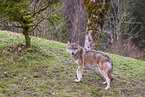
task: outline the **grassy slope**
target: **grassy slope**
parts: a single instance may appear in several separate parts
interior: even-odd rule
[[[37,47],[36,50],[32,50],[31,52],[27,51],[21,54],[9,52],[7,49],[11,46],[16,46],[20,43],[24,43],[24,39],[23,35],[15,34],[5,31],[0,31],[0,96],[57,96],[61,97],[66,96],[71,96],[76,97],[80,96],[84,97],[97,96],[124,96],[145,96],[145,82],[144,84],[145,78],[145,61],[139,61],[135,59],[112,54],[106,53],[114,62],[114,80],[111,84],[111,88],[109,90],[105,90],[106,85],[102,85],[103,80],[101,75],[99,74],[98,70],[89,70],[85,68],[84,75],[81,83],[75,83],[77,65],[75,64],[66,51],[66,44],[60,43],[61,42],[52,41],[35,37],[31,37],[32,46]]]

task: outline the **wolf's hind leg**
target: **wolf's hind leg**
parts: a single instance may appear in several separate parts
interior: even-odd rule
[[[106,80],[107,81],[102,83],[106,84],[107,82],[107,87],[104,89],[108,90],[110,87],[110,78],[108,76],[106,71],[102,71],[102,74],[103,76]]]
[[[106,84],[108,82],[106,81],[101,84]],[[99,68],[99,71],[103,75],[102,73],[102,70],[100,70],[100,68]],[[103,76],[103,77],[105,77]]]
[[[113,79],[113,74],[111,69],[110,71],[107,72],[109,73],[107,73],[110,80],[112,81]],[[103,83],[103,84],[107,84],[107,81],[106,81],[104,82]]]
[[[79,78],[74,81],[79,82],[80,82],[82,78],[83,71],[83,67],[81,67],[79,66],[77,70],[77,78]]]

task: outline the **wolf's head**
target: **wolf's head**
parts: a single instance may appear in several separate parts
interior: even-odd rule
[[[68,46],[66,50],[68,50],[66,51],[70,53],[68,54],[74,55],[78,53],[79,49],[77,42],[73,43],[70,43],[68,40]]]

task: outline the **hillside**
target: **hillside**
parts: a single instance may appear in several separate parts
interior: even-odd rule
[[[67,97],[65,96],[76,97],[90,97],[113,96],[115,97],[120,96],[132,96],[136,97],[141,96],[145,96],[145,62],[138,60],[132,58],[124,57],[117,55],[106,53],[114,62],[114,79],[109,90],[105,90],[106,85],[101,85],[104,80],[100,74],[99,71],[94,69],[92,70],[85,68],[83,80],[79,83],[75,83],[77,65],[70,57],[68,53],[66,52],[66,48],[67,44],[61,43],[60,42],[43,39],[36,37],[31,37],[32,48],[25,50],[23,45],[25,41],[23,35],[10,32],[6,31],[0,31],[0,96],[14,96],[12,97],[21,96],[39,96],[41,97],[48,96]]]

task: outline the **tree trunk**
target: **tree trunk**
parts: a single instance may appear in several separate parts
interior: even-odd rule
[[[100,40],[102,35],[102,30],[103,26],[107,13],[108,10],[110,5],[110,0],[84,0],[84,5],[86,6],[86,10],[88,13],[88,20],[85,39],[85,44],[84,46],[85,48],[90,50],[93,46],[93,48],[97,48],[99,49]]]
[[[30,48],[31,46],[29,34],[29,28],[23,28],[23,35],[25,36],[26,48]]]

